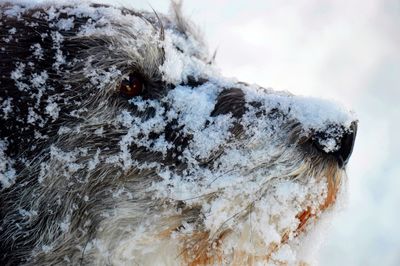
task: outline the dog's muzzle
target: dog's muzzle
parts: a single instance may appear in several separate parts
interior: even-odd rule
[[[334,137],[330,136],[329,137],[329,133],[323,132],[318,132],[311,138],[313,146],[317,148],[321,152],[327,155],[335,158],[338,163],[339,167],[343,168],[346,166],[352,153],[356,137],[358,125],[357,126],[357,121],[353,121],[348,131],[341,128],[337,128],[337,126],[332,126],[329,128],[336,128],[336,133]],[[321,143],[328,140],[328,138],[332,138],[337,144],[336,150],[331,151],[327,151]],[[341,132],[340,134],[337,132]]]

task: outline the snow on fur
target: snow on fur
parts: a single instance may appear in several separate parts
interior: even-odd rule
[[[38,22],[49,25],[40,34],[42,41],[26,44],[31,56],[29,60],[18,58],[8,65],[10,74],[2,83],[10,84],[23,95],[29,95],[28,110],[24,112],[17,110],[17,98],[1,94],[0,115],[3,121],[21,121],[31,132],[26,152],[19,150],[12,154],[10,144],[14,137],[9,133],[4,133],[0,142],[0,180],[4,193],[1,197],[9,202],[5,211],[1,239],[11,246],[13,242],[6,234],[15,237],[17,244],[30,240],[31,247],[5,249],[12,262],[14,255],[29,263],[76,263],[124,265],[134,263],[142,265],[208,264],[225,265],[250,261],[280,265],[299,263],[304,257],[299,248],[317,219],[336,199],[336,194],[343,184],[340,179],[344,172],[331,157],[304,147],[303,139],[309,139],[317,132],[324,132],[324,137],[315,139],[326,153],[338,152],[343,134],[351,131],[356,116],[340,105],[324,100],[265,89],[222,77],[216,67],[210,64],[208,50],[199,37],[184,21],[179,11],[167,16],[81,2],[36,4],[21,2],[0,4],[2,27],[8,23],[40,29]],[[148,83],[149,94],[127,99],[118,96],[119,83],[131,73],[140,74]],[[217,108],[221,94],[231,90],[240,90],[239,103],[233,102],[222,110]],[[13,26],[3,38],[0,48],[11,49],[8,43],[18,42],[20,28]],[[66,44],[73,41],[92,46],[74,54],[69,54]],[[20,203],[14,203],[13,187],[18,191],[25,191]],[[44,234],[27,239],[22,235],[30,230]],[[51,204],[49,215],[38,211],[43,204]],[[37,67],[47,59],[52,65],[46,70]],[[22,186],[22,177],[32,185]],[[49,221],[41,224],[41,215]],[[52,49],[50,60],[46,49]],[[52,44],[47,48],[44,40]]]

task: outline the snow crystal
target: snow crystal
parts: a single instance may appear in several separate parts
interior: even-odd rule
[[[167,30],[163,46],[165,53],[165,59],[163,65],[160,66],[160,70],[163,74],[163,80],[169,83],[176,84],[187,81],[187,77],[191,76],[196,79],[199,78],[205,78],[214,76],[219,74],[217,69],[193,55],[187,55],[178,51],[175,47],[179,46],[186,51],[198,51],[203,48],[191,38],[183,42],[182,37],[178,36],[169,30]],[[202,52],[204,55],[206,52]]]
[[[9,116],[12,112],[13,111],[12,106],[12,98],[8,98],[4,100],[3,100],[0,107],[1,108],[3,112],[2,116],[6,121],[9,117]],[[2,100],[1,97],[0,100]]]
[[[0,158],[2,158],[0,161],[0,183],[2,188],[7,188],[11,186],[15,181],[16,176],[16,172],[14,168],[13,167],[14,161],[8,157],[6,155],[6,151],[8,144],[5,140],[0,140]]]
[[[45,254],[51,252],[53,250],[53,246],[49,245],[42,245],[42,250]]]
[[[99,136],[103,136],[104,130],[104,128],[102,127],[99,128],[94,131],[95,136],[96,135]]]
[[[72,130],[74,129],[68,128],[70,127],[61,126],[58,131],[57,134],[59,135],[68,134],[74,131]]]
[[[190,130],[193,132],[198,132],[203,126],[214,108],[216,99],[216,87],[211,84],[204,84],[203,86],[193,89],[189,87],[183,86],[178,86],[173,90],[169,94],[169,99],[174,107],[175,112],[181,112],[180,117],[181,124],[188,128],[185,130]]]
[[[47,71],[42,71],[39,75],[36,73],[32,74],[31,83],[34,87],[38,88],[42,88],[48,78],[48,76]]]
[[[11,77],[14,81],[18,81],[23,77],[23,73],[25,69],[25,66],[27,66],[23,63],[17,63],[17,65],[16,69],[11,72]]]
[[[104,89],[112,81],[121,76],[121,71],[119,70],[114,66],[106,70],[92,69],[86,74],[89,79],[90,77],[90,82],[94,85],[100,90]]]
[[[64,30],[69,30],[73,28],[74,26],[74,18],[72,17],[73,18],[64,19],[60,19],[58,20],[56,26],[59,28],[57,29]]]
[[[60,48],[63,41],[64,41],[64,37],[58,32],[56,31],[52,31],[51,35],[53,42],[53,48],[56,49],[56,54],[54,58],[55,59],[55,63],[53,64],[53,68],[57,70],[59,70],[60,66],[66,63],[65,58]]]
[[[282,111],[297,121],[301,123],[305,131],[313,129],[316,130],[325,130],[329,125],[336,124],[342,125],[348,128],[350,127],[351,123],[357,119],[354,113],[350,111],[341,104],[327,100],[313,97],[295,96],[283,93],[267,93],[257,90],[253,90],[245,95],[248,102],[261,100],[266,108],[270,110],[276,108]]]
[[[54,122],[57,118],[58,118],[60,110],[60,108],[57,103],[53,102],[49,102],[46,107],[45,110],[46,114],[50,115],[50,116]]]
[[[62,232],[67,232],[69,229],[71,223],[70,219],[72,218],[70,216],[66,216],[64,220],[60,223],[60,228]]]
[[[38,43],[31,45],[30,50],[33,51],[33,55],[38,59],[43,59],[43,50],[40,44]]]
[[[100,149],[98,148],[95,154],[93,159],[88,162],[88,170],[91,170],[95,169],[96,165],[98,165],[100,161],[99,162]]]
[[[18,210],[20,215],[29,219],[30,219],[34,216],[37,216],[38,213],[36,212],[38,211],[32,210],[29,211],[24,209],[20,209]]]
[[[18,5],[11,5],[11,7],[9,7],[5,10],[3,14],[10,17],[15,17],[20,18],[21,14],[25,9]]]
[[[12,28],[8,31],[8,32],[13,35],[14,34],[16,33],[16,28],[14,27]]]
[[[292,103],[290,104],[292,116],[297,118],[298,121],[300,121],[305,129],[320,129],[325,130],[327,125],[337,124],[342,125],[349,129],[351,123],[357,119],[355,115],[342,105],[338,103],[322,99],[311,97],[306,97],[298,96],[292,99]]]
[[[25,121],[29,124],[36,124],[41,127],[43,127],[45,122],[42,116],[36,112],[35,111],[32,107],[30,107],[28,108],[28,112],[27,121]]]
[[[38,178],[38,182],[41,183],[43,182],[45,178],[47,173],[48,173],[50,169],[50,165],[46,163],[42,162],[40,165],[40,170]]]
[[[51,20],[53,20],[59,17],[59,13],[54,6],[50,6],[50,7],[51,8],[47,9],[48,18],[49,22]]]

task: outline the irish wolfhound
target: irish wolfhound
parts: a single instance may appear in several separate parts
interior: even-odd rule
[[[327,101],[291,95],[221,77],[198,32],[181,14],[178,4],[172,4],[171,16],[89,3],[37,4],[3,2],[0,6],[0,127],[0,182],[0,265],[194,265],[297,264],[303,261],[302,246],[307,245],[307,236],[326,209],[331,209],[343,184],[346,164],[351,153],[356,132],[356,120],[353,114]]]

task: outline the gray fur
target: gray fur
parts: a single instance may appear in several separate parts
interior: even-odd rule
[[[301,112],[292,111],[301,104],[301,99],[284,92],[276,92],[221,77],[209,62],[211,58],[199,34],[181,14],[179,4],[172,4],[172,16],[87,4],[25,6],[21,4],[4,3],[0,5],[1,33],[1,103],[5,106],[10,102],[14,110],[12,119],[4,106],[0,112],[2,124],[1,135],[5,165],[0,169],[3,181],[7,175],[13,177],[3,182],[0,232],[1,265],[107,265],[131,263],[176,265],[187,264],[219,264],[242,263],[250,258],[272,263],[282,263],[272,255],[283,245],[297,246],[301,238],[296,224],[300,219],[295,215],[291,218],[295,223],[287,233],[277,230],[281,240],[260,240],[265,253],[259,256],[259,251],[239,256],[242,247],[235,245],[245,233],[245,228],[253,216],[262,219],[269,217],[260,206],[271,204],[279,194],[277,189],[286,184],[303,187],[308,197],[275,204],[299,212],[310,205],[318,215],[328,207],[329,191],[337,193],[342,184],[340,177],[345,173],[332,155],[340,148],[338,144],[325,153],[312,144],[339,143],[345,134],[354,130],[354,118],[345,112],[346,119],[321,118],[318,124],[308,125]],[[120,83],[133,72],[146,82],[146,90],[142,95],[128,99],[119,94]],[[38,39],[45,53],[42,57],[30,50]],[[269,220],[272,228],[279,228],[283,213]],[[263,228],[253,223],[255,235],[268,238],[260,233]],[[183,63],[183,70],[174,71],[174,63]],[[217,225],[218,213],[229,216]],[[326,188],[316,192],[316,183],[326,184]],[[72,18],[74,27],[68,29],[68,22],[56,24]],[[24,27],[38,33],[19,33]],[[14,27],[17,34],[11,39],[7,36]],[[317,132],[327,132],[322,139]],[[41,42],[39,36],[49,33]]]

